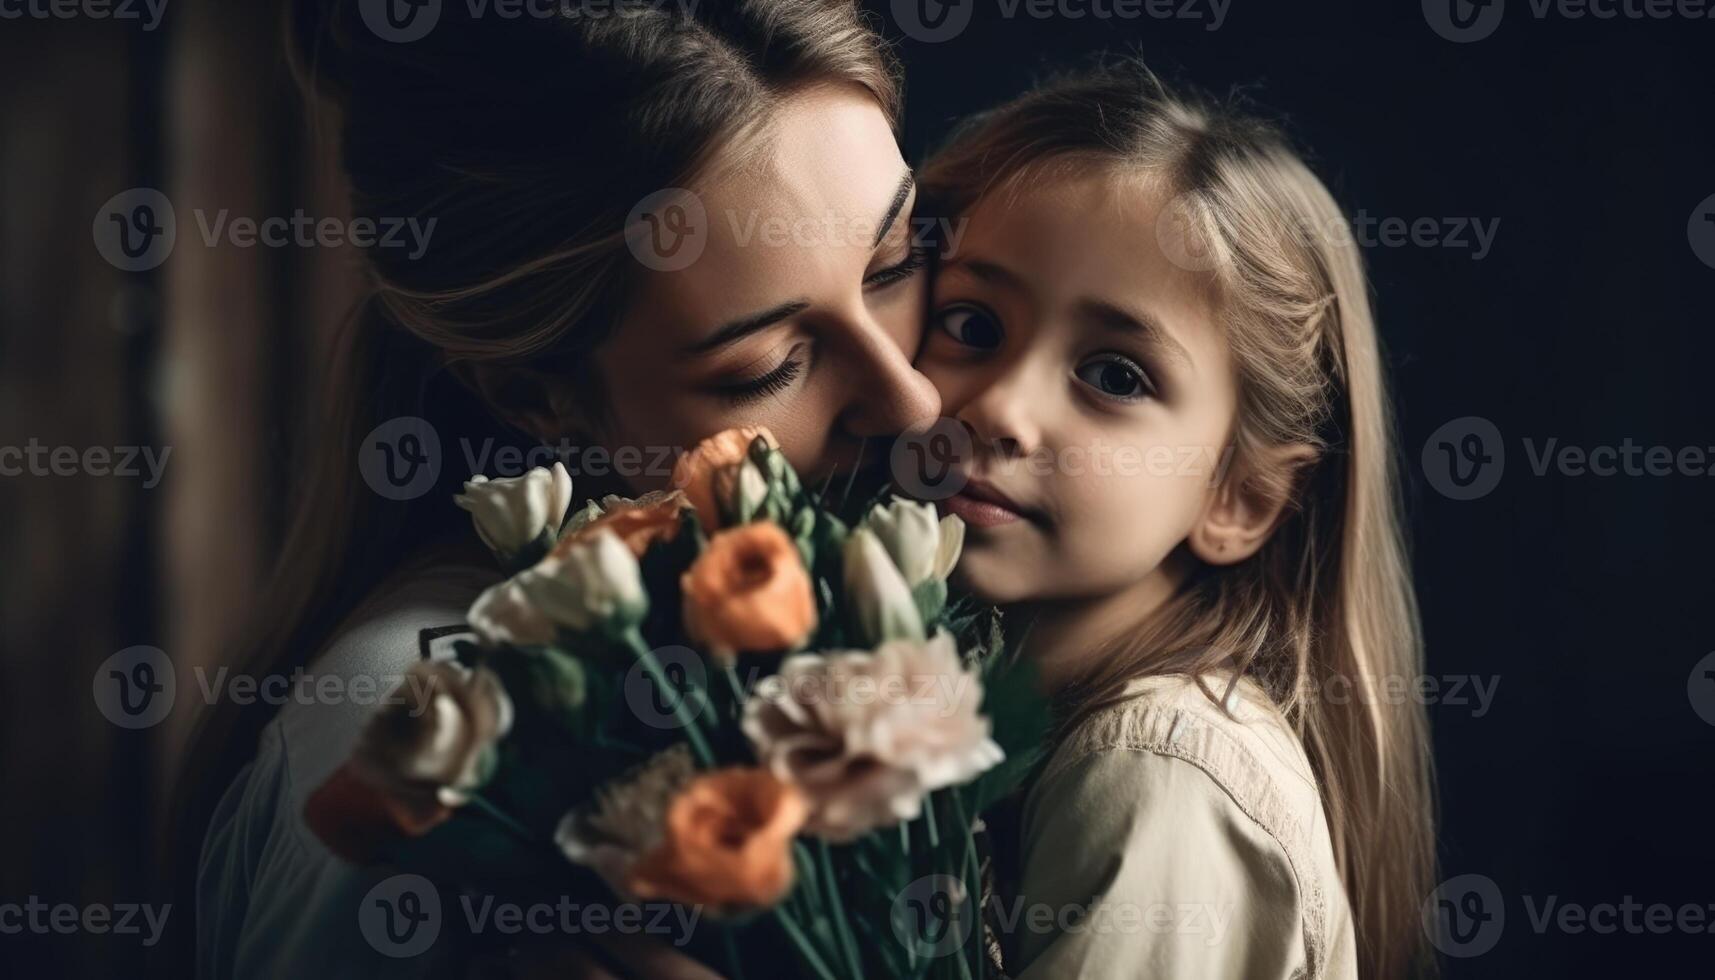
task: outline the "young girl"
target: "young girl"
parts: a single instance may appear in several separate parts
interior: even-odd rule
[[[1398,516],[1388,404],[1361,262],[1330,194],[1267,124],[1173,96],[1146,70],[1126,65],[1051,84],[973,121],[927,169],[923,187],[964,229],[938,272],[931,329],[918,363],[973,442],[961,490],[943,503],[969,525],[960,574],[978,595],[1026,614],[1027,644],[1065,719],[1023,808],[1018,892],[998,905],[1008,972],[1020,977],[1405,978],[1423,966],[1418,915],[1432,869],[1431,793],[1423,710],[1365,695],[1419,674],[1420,639]]]

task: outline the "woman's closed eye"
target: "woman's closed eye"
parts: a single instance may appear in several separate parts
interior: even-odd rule
[[[905,256],[900,262],[876,271],[865,277],[863,285],[866,290],[882,289],[899,283],[911,278],[924,267],[928,250],[920,245],[909,248]]]
[[[1093,356],[1077,366],[1073,372],[1079,382],[1093,390],[1098,397],[1119,402],[1132,402],[1158,395],[1158,389],[1148,372],[1136,361],[1122,354],[1108,352]]]
[[[804,363],[801,345],[794,348],[778,366],[758,376],[740,381],[718,384],[714,389],[717,395],[733,404],[747,404],[782,392],[789,388],[803,371]]]

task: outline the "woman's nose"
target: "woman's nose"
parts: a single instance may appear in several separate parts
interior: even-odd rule
[[[850,434],[861,438],[894,436],[915,424],[934,419],[941,411],[940,396],[933,384],[913,366],[911,359],[916,351],[903,349],[898,340],[877,326],[865,330],[858,342],[848,346],[851,403],[843,418],[844,427]]]

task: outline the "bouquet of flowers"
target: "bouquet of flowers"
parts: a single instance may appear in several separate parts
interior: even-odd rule
[[[766,950],[789,949],[801,974],[824,980],[982,976],[986,959],[974,830],[980,810],[1016,786],[1035,759],[1046,717],[1032,680],[1004,650],[996,613],[949,600],[946,579],[960,553],[964,524],[924,504],[891,497],[849,524],[808,493],[766,429],[733,429],[710,438],[677,460],[671,491],[591,502],[572,512],[572,483],[562,465],[509,479],[474,478],[457,499],[511,577],[480,595],[467,615],[478,641],[457,644],[455,660],[419,662],[367,724],[351,757],[308,801],[307,822],[335,853],[358,863],[387,863],[464,887],[674,903],[700,908],[715,936],[691,951],[736,978]]]

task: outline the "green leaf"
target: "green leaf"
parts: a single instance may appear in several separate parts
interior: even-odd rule
[[[932,624],[938,620],[946,603],[948,591],[945,581],[931,577],[912,588],[912,598],[924,624]]]
[[[556,542],[554,532],[544,527],[537,537],[504,559],[502,566],[507,575],[514,575],[537,564],[548,554]]]
[[[1005,759],[961,789],[969,812],[977,814],[1018,788],[1042,760],[1045,753],[1052,717],[1048,700],[1040,691],[1038,672],[1031,661],[1010,658],[1003,664],[989,668],[984,679],[984,698],[980,711],[990,719],[992,737],[1005,753]]]

